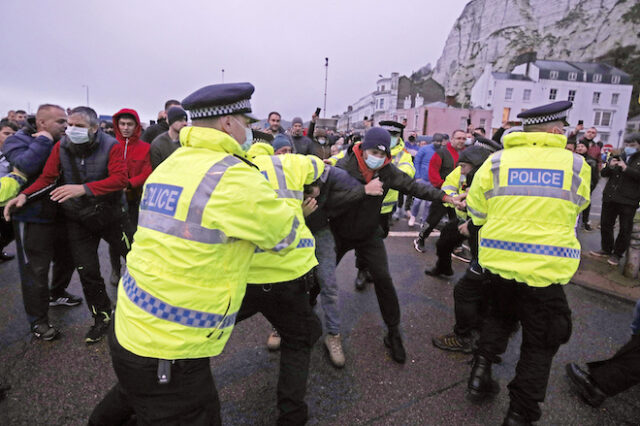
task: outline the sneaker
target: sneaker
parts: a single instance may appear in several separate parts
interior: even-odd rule
[[[607,263],[613,266],[618,266],[620,262],[621,258],[622,257],[615,254],[613,254],[608,258]]]
[[[111,320],[111,313],[102,311],[103,312],[98,312],[94,319],[94,325],[90,328],[85,337],[85,343],[90,344],[96,343],[103,339],[103,338],[107,332],[109,324]]]
[[[426,253],[424,240],[420,239],[421,238],[417,238],[413,240],[413,242],[415,250],[419,252],[420,253]]]
[[[68,307],[76,306],[82,303],[83,299],[80,297],[71,294],[65,291],[62,295],[56,298],[50,297],[49,304],[50,307],[61,306],[70,306]]]
[[[471,337],[467,338],[459,336],[454,333],[444,335],[432,338],[432,342],[434,346],[440,349],[450,351],[466,353],[472,353],[473,349],[473,340]]]
[[[590,251],[589,254],[596,257],[610,257],[612,254],[610,252],[602,251],[604,250],[599,250],[597,251]]]
[[[471,259],[471,255],[470,251],[462,246],[453,251],[451,256],[453,258],[466,263],[470,263]]]
[[[48,341],[54,340],[60,333],[50,324],[45,322],[39,323],[34,325],[31,329],[31,331],[34,337],[41,340]]]
[[[276,330],[273,330],[271,334],[269,336],[267,342],[267,347],[269,351],[274,351],[279,350],[281,342],[281,338],[279,334]]]
[[[397,209],[396,210],[392,215],[392,219],[396,221],[398,221],[400,218],[400,211],[401,210]]]
[[[415,224],[416,219],[415,218],[413,215],[411,215],[408,220],[408,225],[409,227],[413,227]]]
[[[330,334],[330,333],[326,335],[324,342],[329,355],[330,360],[335,367],[340,368],[344,367],[345,363],[345,358],[341,343],[341,338],[340,334]]]

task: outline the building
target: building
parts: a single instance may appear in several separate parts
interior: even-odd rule
[[[543,60],[535,60],[518,65],[510,73],[493,72],[490,65],[486,67],[483,73],[473,86],[471,93],[471,105],[477,108],[491,109],[493,113],[492,129],[496,129],[505,121],[518,121],[517,114],[524,110],[559,100],[571,100],[574,105],[569,113],[568,120],[573,128],[582,119],[585,128],[594,127],[598,130],[598,137],[604,143],[609,143],[616,147],[622,146],[622,136],[625,130],[632,89],[630,76],[624,72],[607,64],[595,63]]]
[[[633,117],[628,120],[627,121],[626,129],[625,133],[628,134],[636,132],[640,132],[640,115],[636,115],[638,116]]]

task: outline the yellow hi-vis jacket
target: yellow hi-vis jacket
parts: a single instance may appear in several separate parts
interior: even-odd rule
[[[466,186],[466,176],[461,173],[461,167],[457,166],[451,173],[447,175],[441,189],[445,192],[446,195],[453,197],[466,193],[469,190]],[[467,213],[458,209],[454,209],[458,218],[465,221],[468,217]],[[443,204],[448,207],[455,208],[454,204],[447,203]]]
[[[534,287],[544,287],[555,283],[567,284],[578,268],[580,260],[580,243],[576,237],[575,226],[578,214],[590,203],[590,167],[582,156],[564,149],[566,142],[566,136],[547,133],[531,133],[515,132],[503,137],[505,149],[492,154],[476,173],[467,197],[467,210],[474,223],[482,226],[479,236],[479,263],[491,272],[507,279],[513,279]]]
[[[391,148],[391,153],[392,163],[407,175],[413,178],[415,175],[415,169],[413,164],[413,160],[410,154],[404,149],[405,145],[402,139],[398,137],[398,141],[395,147]],[[398,191],[393,189],[389,189],[383,201],[381,209],[381,214],[389,213],[393,210],[393,206],[397,203],[398,197]]]
[[[127,270],[120,282],[115,319],[115,335],[123,347],[139,356],[171,360],[217,356],[223,349],[230,335],[245,292],[249,267],[256,247],[284,254],[296,247],[299,241],[298,228],[303,223],[285,199],[280,199],[256,167],[245,161],[240,145],[228,135],[215,129],[187,126],[180,133],[181,147],[153,171],[145,183],[135,241],[127,258]]]
[[[302,276],[318,264],[315,255],[315,241],[313,235],[306,225],[302,209],[304,185],[310,184],[318,179],[324,171],[324,163],[318,157],[311,155],[307,156],[299,154],[286,154],[271,156],[256,156],[254,161],[278,196],[294,209],[300,223],[298,230],[300,237],[299,241],[295,248],[282,257],[271,251],[264,251],[258,248],[250,266],[248,277],[248,284],[256,284],[279,283],[293,280]]]
[[[26,176],[14,169],[14,171],[0,178],[0,206],[4,206],[9,201],[17,196],[19,192],[21,187],[26,184],[27,181]]]

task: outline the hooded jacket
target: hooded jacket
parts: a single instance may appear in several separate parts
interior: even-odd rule
[[[612,167],[608,164],[602,169],[600,173],[602,177],[607,177],[608,180],[603,191],[602,198],[603,202],[614,202],[622,204],[635,206],[637,208],[640,201],[640,150],[627,158],[626,154],[622,153],[622,158],[627,165],[626,169],[623,171],[621,167],[617,166]]]
[[[141,193],[142,187],[152,170],[149,151],[151,145],[139,139],[142,131],[139,117],[136,110],[124,108],[113,115],[113,123],[116,138],[122,147],[127,166],[128,176],[128,188],[137,189],[138,198]],[[118,120],[123,114],[127,114],[131,115],[135,118],[137,125],[132,135],[128,138],[124,138],[121,133],[118,126]]]

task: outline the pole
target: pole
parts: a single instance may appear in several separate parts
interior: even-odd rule
[[[328,64],[329,62],[328,57],[325,57],[325,80],[324,97],[323,116],[325,119],[326,117],[326,107],[327,93],[328,73]]]
[[[88,108],[89,104],[89,86],[87,85],[82,85],[86,90],[86,105]]]
[[[224,69],[221,70],[222,78],[222,83],[224,83]]]

